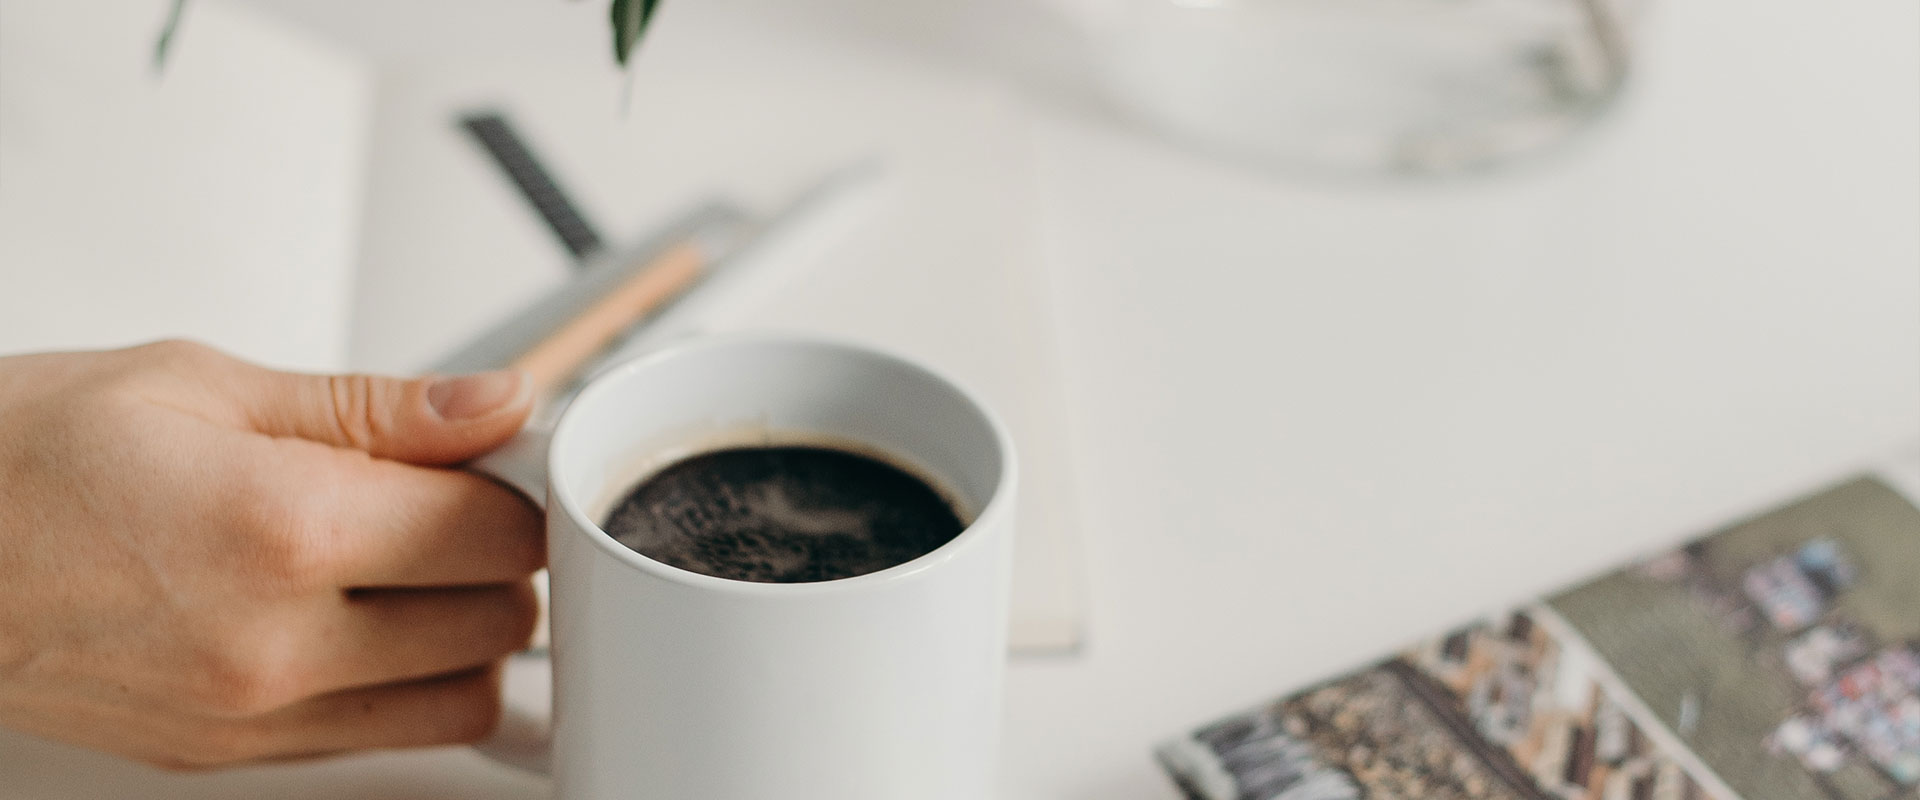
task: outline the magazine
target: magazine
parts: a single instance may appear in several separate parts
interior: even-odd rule
[[[1486,618],[1410,647],[1377,664],[1195,729],[1158,747],[1157,756],[1177,785],[1193,800],[1377,800],[1381,798],[1497,798],[1573,800],[1822,800],[1887,800],[1920,797],[1920,507],[1920,463],[1853,478],[1530,605]]]

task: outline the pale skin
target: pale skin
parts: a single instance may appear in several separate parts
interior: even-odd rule
[[[174,769],[199,769],[361,750],[477,741],[498,722],[500,662],[527,642],[538,612],[529,577],[545,563],[540,517],[523,499],[483,477],[453,467],[510,439],[529,414],[531,389],[525,375],[507,372],[443,379],[305,375],[270,371],[192,343],[166,342],[123,350],[0,357],[0,725]]]

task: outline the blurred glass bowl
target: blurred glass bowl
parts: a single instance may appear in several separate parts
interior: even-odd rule
[[[1089,33],[1106,93],[1123,112],[1164,133],[1207,150],[1251,158],[1287,169],[1342,173],[1453,173],[1489,167],[1564,139],[1606,109],[1627,79],[1631,61],[1624,6],[1616,0],[1082,0],[1073,4]]]

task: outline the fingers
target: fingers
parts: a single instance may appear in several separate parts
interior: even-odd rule
[[[377,590],[352,593],[338,605],[325,635],[306,639],[318,650],[305,660],[310,671],[303,682],[307,695],[416,679],[468,669],[493,662],[526,646],[538,616],[538,604],[530,583],[518,585],[426,590]]]
[[[507,583],[522,580],[545,565],[544,518],[515,492],[475,474],[370,460],[335,471],[330,494],[338,499],[319,511],[334,517],[330,527],[341,540],[336,585],[351,587],[416,587]]]
[[[210,484],[220,488],[214,503],[221,514],[224,528],[243,546],[231,554],[232,567],[245,579],[269,582],[286,594],[333,594],[344,588],[415,587],[506,583],[523,579],[545,565],[543,517],[518,494],[478,475],[458,470],[413,466],[299,439],[275,439],[235,433]]]
[[[363,451],[376,457],[418,464],[452,464],[468,460],[499,446],[517,432],[532,408],[532,381],[517,370],[409,379],[362,375],[320,375],[287,373],[246,366],[234,394],[252,428],[268,435],[293,437]]]
[[[313,697],[261,715],[238,717],[200,714],[115,700],[106,702],[50,699],[40,704],[38,717],[8,720],[11,726],[39,735],[121,755],[175,771],[197,771],[260,762],[284,762],[364,749],[413,747],[475,742],[492,732],[500,715],[500,663],[490,663],[473,669],[411,681],[347,690]]]
[[[492,731],[500,717],[500,665],[490,664],[460,672],[418,680],[326,694],[259,717],[236,719],[190,717],[157,727],[172,729],[162,738],[144,736],[124,746],[111,748],[176,771],[193,771],[252,763],[296,761],[359,750],[415,747],[477,742]]]
[[[254,733],[249,752],[233,753],[241,760],[285,760],[352,750],[415,747],[479,741],[492,731],[500,716],[500,665],[490,664],[457,673],[421,680],[339,692],[314,698],[247,724]]]

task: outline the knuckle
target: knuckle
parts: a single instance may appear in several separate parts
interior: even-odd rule
[[[173,338],[160,340],[132,348],[132,352],[142,355],[147,362],[173,365],[210,363],[222,357],[218,350],[201,343],[185,339]]]
[[[50,422],[85,425],[112,431],[117,435],[143,435],[148,432],[132,428],[146,418],[130,411],[144,405],[151,405],[154,397],[168,396],[177,401],[191,395],[192,381],[182,382],[182,376],[201,378],[198,384],[212,383],[232,364],[232,360],[208,346],[185,340],[166,340],[106,353],[89,360],[87,368],[73,374],[59,405],[51,409]],[[182,386],[190,388],[182,395]]]
[[[343,558],[326,525],[313,517],[296,514],[271,530],[264,532],[263,573],[283,587],[297,590],[327,587],[340,572]]]
[[[390,398],[389,382],[359,374],[331,375],[327,378],[334,423],[341,441],[356,449],[369,450],[388,435],[390,425],[385,411],[395,398]]]
[[[226,675],[213,684],[207,698],[208,709],[223,717],[241,718],[261,715],[281,707],[287,694],[280,689],[281,682],[265,673],[253,672],[241,672]]]
[[[225,354],[205,344],[185,339],[166,339],[131,348],[125,352],[130,358],[125,362],[128,366],[122,373],[122,377],[131,381],[143,379],[151,375],[176,375],[182,373],[201,373],[225,368],[231,361]]]
[[[100,368],[87,374],[82,384],[87,390],[85,396],[100,403],[111,404],[150,393],[151,389],[178,375],[203,371],[219,357],[217,352],[203,345],[186,340],[170,339],[137,346],[106,354],[100,362]]]
[[[247,543],[239,569],[278,586],[297,590],[326,586],[341,567],[343,554],[329,522],[331,513],[325,491],[300,491],[263,472],[241,480],[240,497],[234,504],[241,540]]]
[[[190,693],[200,708],[222,719],[256,717],[288,705],[299,698],[293,660],[285,656],[286,649],[278,644],[282,637],[268,635],[209,649],[203,657]]]

